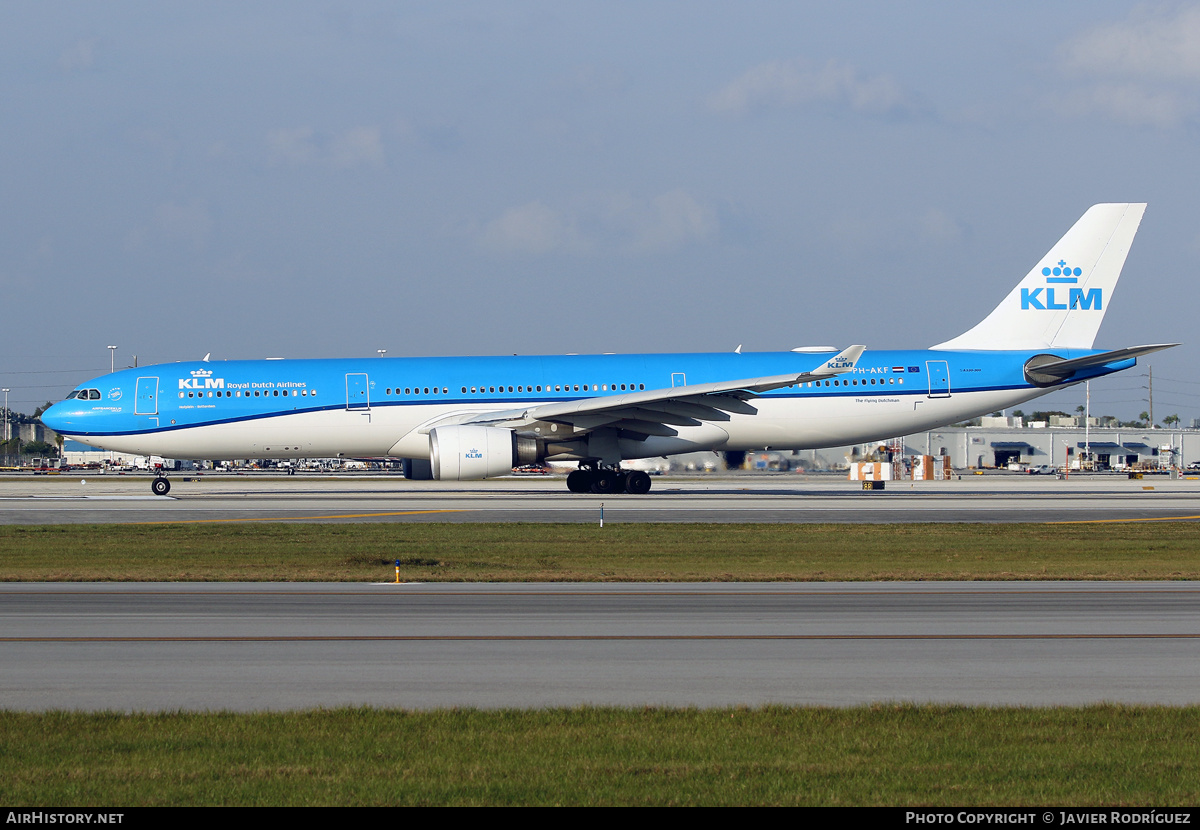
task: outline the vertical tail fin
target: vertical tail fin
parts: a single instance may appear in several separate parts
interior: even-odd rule
[[[1090,208],[994,310],[976,326],[958,337],[932,347],[947,350],[1031,350],[1049,348],[1091,348],[1146,207],[1144,203],[1098,204]]]

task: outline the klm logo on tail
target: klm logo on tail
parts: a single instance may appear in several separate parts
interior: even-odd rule
[[[1060,260],[1054,267],[1042,267],[1041,272],[1046,278],[1047,286],[1030,289],[1021,288],[1021,310],[1102,310],[1102,288],[1083,289],[1074,286],[1066,290],[1066,297],[1062,293],[1064,288],[1057,288],[1059,293],[1056,299],[1056,285],[1076,284],[1083,271],[1078,267],[1069,267],[1064,260]]]

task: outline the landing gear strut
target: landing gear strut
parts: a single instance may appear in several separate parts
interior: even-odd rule
[[[622,471],[616,468],[605,467],[593,462],[581,462],[580,467],[568,475],[567,486],[570,491],[576,493],[584,493],[609,494],[626,493],[638,495],[648,493],[651,488],[651,478],[643,471]]]
[[[170,490],[170,481],[164,476],[160,474],[152,481],[152,490],[155,495],[164,496],[168,494]]]

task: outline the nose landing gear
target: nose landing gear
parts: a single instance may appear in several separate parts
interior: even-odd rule
[[[160,474],[152,481],[152,490],[155,495],[160,496],[164,496],[168,494],[170,490],[170,483],[168,479]]]

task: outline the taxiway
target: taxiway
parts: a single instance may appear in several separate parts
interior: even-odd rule
[[[0,524],[102,523],[240,521],[364,522],[369,521],[506,522],[596,522],[603,503],[607,522],[1005,522],[1140,520],[1200,518],[1200,480],[1160,476],[1137,480],[1114,477],[1078,477],[1067,480],[1028,476],[966,476],[951,481],[888,482],[885,491],[862,491],[861,483],[834,476],[702,476],[658,479],[649,495],[582,495],[567,493],[561,479],[502,479],[480,482],[417,482],[395,477],[297,477],[175,476],[169,497],[152,496],[149,477],[74,475],[0,478]]]
[[[0,584],[0,700],[8,709],[205,710],[269,710],[356,705],[426,708],[455,706],[516,707],[592,704],[692,706],[792,704],[840,706],[882,701],[926,701],[989,705],[1052,705],[1102,702],[1200,704],[1200,583],[976,583],[368,585],[364,584],[140,584]]]

